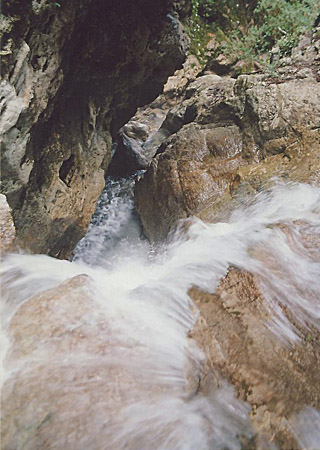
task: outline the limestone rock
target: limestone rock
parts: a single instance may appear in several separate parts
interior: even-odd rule
[[[4,195],[0,193],[0,254],[4,253],[12,249],[14,238],[15,240],[15,229],[11,214],[11,211],[9,206]]]
[[[320,376],[318,368],[320,363],[319,341],[320,337],[318,330],[312,330],[312,340],[286,346],[274,337],[265,325],[268,318],[268,311],[256,277],[242,270],[231,269],[213,295],[192,288],[190,294],[200,310],[200,315],[196,327],[190,334],[204,351],[207,357],[200,383],[200,391],[207,392],[214,383],[214,374],[220,373],[234,384],[241,399],[246,400],[252,407],[251,419],[257,432],[255,448],[272,448],[272,444],[276,444],[279,449],[296,449],[300,448],[292,434],[289,419],[301,410],[306,405],[311,405],[318,410],[320,406]],[[271,446],[263,446],[267,442]]]
[[[101,363],[111,347],[108,343],[108,328],[89,293],[90,280],[87,276],[81,275],[62,283],[59,287],[40,294],[23,304],[12,320],[8,331],[11,344],[7,352],[4,366],[8,375],[4,382],[2,398],[2,442],[3,448],[11,449],[16,448],[34,449],[47,448],[82,448],[87,445],[94,449],[101,448],[99,441],[102,437],[99,431],[107,417],[102,413],[101,406],[110,416],[116,414],[116,405],[122,394],[121,370]],[[114,384],[108,387],[106,381],[113,377]]]
[[[138,107],[151,101],[159,94],[168,76],[183,63],[189,41],[178,18],[188,14],[189,0],[180,6],[171,1],[153,2],[149,0],[139,0],[131,7],[124,1],[105,0],[57,2],[12,0],[3,6],[2,70],[1,93],[2,188],[13,211],[17,232],[17,240],[21,246],[32,251],[66,257],[85,231],[95,207],[96,201],[104,186],[104,176],[111,158],[111,141],[119,129],[134,113]]]
[[[129,122],[120,129],[119,135],[116,141],[116,150],[108,170],[109,174],[119,175],[124,176],[132,174],[141,169],[146,169],[162,143],[170,134],[165,128],[161,127],[169,109],[179,104],[184,89],[188,83],[194,80],[201,69],[201,65],[195,56],[189,55],[183,65],[182,69],[177,70],[167,81],[161,94],[150,104],[144,107],[139,108],[137,112]]]
[[[186,87],[183,101],[169,110],[160,130],[170,135],[162,144],[146,174],[136,185],[136,202],[146,236],[153,242],[165,238],[173,224],[180,218],[196,215],[205,220],[215,220],[215,215],[226,209],[230,200],[245,192],[254,192],[274,176],[304,181],[319,182],[320,102],[320,86],[317,73],[319,64],[315,56],[315,51],[305,51],[309,58],[302,66],[290,66],[285,75],[275,79],[267,74],[241,75],[236,79],[209,74],[201,76]]]
[[[117,146],[115,154],[108,169],[108,173],[123,176],[130,175],[139,170],[147,168],[158,147],[167,136],[166,134],[162,137],[158,131],[166,115],[166,111],[157,105],[151,105],[140,109],[137,113],[127,124],[123,126],[119,133],[119,137],[117,140]]]
[[[136,189],[137,199],[137,209],[141,216],[144,230],[149,238],[153,241],[163,238],[168,234],[177,219],[200,213],[207,202],[213,202],[218,199],[231,184],[238,182],[234,170],[244,162],[239,154],[242,146],[242,142],[239,130],[237,126],[210,128],[204,129],[193,124],[184,127],[167,141],[167,148],[171,153],[169,158],[166,151],[153,161],[144,178],[138,184]],[[148,191],[141,190],[141,186],[148,186]]]
[[[2,448],[31,450],[50,449],[69,449],[116,450],[128,448],[138,450],[142,448],[158,448],[159,442],[149,445],[155,434],[165,443],[167,434],[173,436],[177,421],[168,419],[159,431],[157,418],[153,416],[155,409],[158,414],[161,407],[161,397],[170,402],[176,393],[164,377],[162,381],[154,382],[156,376],[148,365],[153,357],[152,346],[139,345],[139,341],[119,325],[114,309],[97,298],[96,286],[89,276],[78,275],[25,301],[11,314],[5,328],[8,339],[7,351],[4,358],[1,418]],[[190,368],[188,393],[194,394],[198,372],[192,372]],[[145,419],[144,426],[135,428],[133,420],[142,421],[141,417]],[[152,413],[150,423],[147,410],[150,405]],[[135,413],[129,408],[139,408]],[[12,295],[15,300],[14,285]],[[179,442],[173,445],[178,449]]]

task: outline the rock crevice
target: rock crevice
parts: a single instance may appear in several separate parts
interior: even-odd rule
[[[188,39],[179,20],[189,13],[190,5],[188,1],[177,5],[170,1],[153,2],[149,0],[139,0],[129,7],[126,1],[100,0],[26,2],[14,0],[6,3],[3,11],[6,26],[3,30],[3,77],[1,81],[2,187],[13,210],[18,244],[30,250],[65,257],[84,233],[104,185],[104,175],[111,158],[111,140],[118,130],[134,113],[137,107],[153,100],[160,92],[168,76],[183,63],[188,45]]]

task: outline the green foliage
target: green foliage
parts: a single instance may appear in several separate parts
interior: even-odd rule
[[[247,34],[241,34],[237,31],[232,32],[229,42],[226,46],[226,51],[235,51],[244,59],[257,57],[262,54],[268,52],[274,47],[278,47],[280,56],[284,56],[289,55],[292,49],[298,42],[300,35],[310,29],[315,18],[316,18],[318,10],[315,0],[294,0],[290,1],[286,0],[260,0],[257,5],[253,13],[254,24],[247,30]]]
[[[211,35],[215,35],[219,44],[215,53],[223,53],[230,59],[244,61],[246,70],[250,70],[256,63],[270,65],[276,50],[278,57],[290,55],[292,48],[298,43],[300,35],[311,29],[319,10],[320,0],[259,0],[255,1],[245,0],[192,0],[193,11],[190,23],[190,33],[192,42],[191,51],[200,57],[205,58],[204,48]]]
[[[191,41],[190,49],[190,53],[195,55],[199,58],[200,62],[205,63],[205,48],[210,38],[210,28],[200,15],[199,12],[199,0],[192,0],[192,14],[188,24],[188,28],[189,34]]]
[[[312,340],[312,336],[309,332],[306,337],[306,342],[311,342]]]
[[[242,29],[248,25],[247,21],[256,4],[256,0],[192,0],[192,14],[189,23],[189,34],[191,38],[191,45],[190,52],[196,55],[204,64],[206,61],[205,46],[212,37],[214,35],[219,37],[222,42],[226,37],[225,33],[236,29],[239,24]]]

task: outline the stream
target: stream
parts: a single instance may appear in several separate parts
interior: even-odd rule
[[[207,224],[196,218],[187,219],[164,245],[153,247],[142,235],[139,220],[134,210],[133,194],[135,178],[117,179],[109,177],[86,235],[76,247],[73,261],[62,261],[43,255],[11,254],[6,257],[1,266],[3,292],[2,321],[3,336],[3,418],[9,417],[4,429],[4,449],[144,450],[240,450],[243,440],[250,440],[255,433],[250,424],[250,406],[236,397],[233,386],[221,378],[217,388],[207,395],[198,393],[199,378],[205,356],[188,334],[197,321],[198,313],[187,292],[192,286],[213,293],[231,265],[257,275],[271,318],[265,325],[285,346],[301,341],[301,329],[320,328],[320,189],[306,184],[274,182],[273,186],[237,207],[225,222]],[[320,412],[307,405],[295,419],[293,430],[302,448],[317,449],[320,442]],[[284,310],[294,317],[296,325],[290,321]],[[12,396],[16,399],[6,406],[7,399]]]

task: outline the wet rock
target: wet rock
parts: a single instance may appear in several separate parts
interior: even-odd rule
[[[139,170],[147,168],[157,149],[160,144],[168,135],[164,135],[162,140],[158,132],[167,112],[162,108],[151,105],[140,109],[136,115],[120,130],[117,142],[117,148],[108,170],[108,175],[127,176],[132,174]]]
[[[108,329],[89,294],[90,279],[86,276],[79,276],[65,282],[57,288],[38,295],[25,303],[15,315],[8,330],[11,344],[6,356],[5,367],[8,371],[8,377],[4,382],[2,400],[2,444],[6,449],[21,448],[29,449],[52,448],[80,448],[87,445],[89,440],[91,448],[98,448],[105,417],[101,415],[102,409],[101,399],[108,396],[104,406],[110,401],[110,409],[106,408],[104,412],[116,414],[116,399],[121,397],[121,371],[103,364],[103,359],[110,349],[108,345]],[[111,389],[106,386],[106,380],[114,376],[114,385]],[[94,439],[93,422],[95,420],[97,435]],[[10,372],[13,367],[15,371],[13,377]],[[83,321],[85,315],[87,320]]]
[[[266,326],[270,317],[266,302],[261,292],[258,278],[243,270],[230,269],[227,275],[221,282],[214,294],[209,294],[193,288],[190,292],[191,297],[199,308],[200,314],[197,324],[191,335],[204,351],[207,357],[201,378],[200,391],[206,393],[214,382],[217,370],[235,386],[240,398],[247,401],[252,407],[251,419],[257,434],[255,440],[257,449],[267,448],[292,449],[300,448],[293,435],[290,420],[308,405],[320,409],[320,375],[318,369],[320,361],[319,343],[320,335],[316,329],[302,331],[305,338],[302,342],[287,346],[274,337]],[[275,443],[278,447],[272,447]]]
[[[165,238],[172,225],[180,218],[196,215],[205,220],[214,220],[214,216],[227,208],[230,200],[245,192],[254,192],[275,175],[302,181],[319,179],[319,154],[320,131],[319,125],[320,109],[320,85],[317,77],[318,63],[315,58],[314,45],[311,50],[309,41],[308,63],[304,63],[301,67],[291,66],[283,77],[275,79],[266,74],[241,75],[236,79],[209,74],[201,76],[186,87],[183,101],[169,110],[160,130],[166,130],[170,135],[163,143],[146,174],[136,185],[136,202],[146,235],[152,242]],[[253,181],[252,172],[258,176]]]
[[[120,129],[119,135],[116,139],[116,150],[108,170],[108,174],[119,176],[126,176],[135,173],[137,170],[146,169],[162,143],[171,134],[163,127],[161,127],[169,109],[179,103],[185,87],[190,81],[194,80],[201,69],[201,65],[195,56],[189,55],[181,69],[176,71],[173,76],[169,77],[163,89],[163,93],[158,96],[155,101],[148,105],[139,109],[132,119]]]
[[[112,450],[126,449],[159,448],[159,442],[155,436],[164,443],[169,435],[174,436],[174,449],[179,447],[179,422],[183,423],[184,417],[179,408],[179,417],[161,422],[163,408],[167,419],[166,404],[178,393],[165,378],[155,383],[152,363],[149,368],[151,346],[139,345],[135,336],[127,335],[127,331],[115,324],[114,311],[99,300],[94,281],[86,275],[78,275],[25,301],[10,314],[3,327],[8,343],[4,357],[1,419],[2,447],[8,449],[39,450],[45,448],[98,450],[103,447]],[[195,390],[198,372],[190,368],[186,385],[191,398]],[[135,420],[143,422],[145,426],[135,426]],[[178,399],[183,408],[185,399]],[[146,410],[150,407],[152,421]],[[16,299],[13,285],[12,300]]]
[[[203,128],[191,124],[184,127],[167,141],[167,148],[170,152],[169,158],[166,150],[153,161],[144,178],[136,186],[137,209],[140,214],[145,232],[150,240],[155,241],[165,237],[172,228],[177,219],[200,213],[206,203],[216,201],[230,185],[237,182],[237,175],[234,170],[243,163],[240,153],[242,145],[242,141],[239,130],[235,125],[229,127]],[[148,190],[143,190],[144,186],[148,186]]]
[[[178,219],[195,215],[206,221],[212,222],[224,219],[236,205],[273,183],[273,177],[320,185],[319,121],[320,89],[318,73],[319,69],[315,42],[311,45],[308,40],[276,78],[263,74],[242,75],[235,79],[206,73],[187,86],[183,102],[170,110],[162,126],[170,132],[145,175],[136,185],[136,202],[147,237],[152,241],[162,241]],[[207,356],[200,382],[200,392],[206,394],[215,383],[220,374],[234,385],[240,398],[252,405],[251,419],[256,432],[254,442],[245,444],[243,448],[270,449],[301,449],[306,441],[314,443],[315,433],[307,440],[295,428],[295,423],[317,423],[317,411],[320,407],[319,348],[320,332],[312,327],[308,330],[296,324],[294,317],[283,307],[287,319],[296,326],[302,338],[300,342],[286,345],[273,335],[266,325],[271,320],[270,311],[261,289],[258,277],[232,267],[213,295],[192,287],[189,294],[200,310],[198,323],[190,336],[196,340]],[[317,248],[318,244],[309,242],[310,246]]]
[[[173,2],[140,0],[130,9],[125,1],[106,0],[59,2],[25,2],[15,0],[5,3],[3,10],[4,24],[2,28],[2,79],[1,84],[2,188],[13,211],[19,245],[32,251],[48,253],[56,256],[65,257],[84,233],[104,185],[104,176],[111,158],[111,143],[118,130],[134,113],[138,107],[151,101],[159,94],[168,76],[183,63],[188,45],[188,39],[178,19],[188,13],[187,0],[182,8]]]
[[[6,197],[2,194],[0,194],[0,255],[8,251],[12,250],[13,244],[15,237],[15,229],[10,208],[7,202]]]

